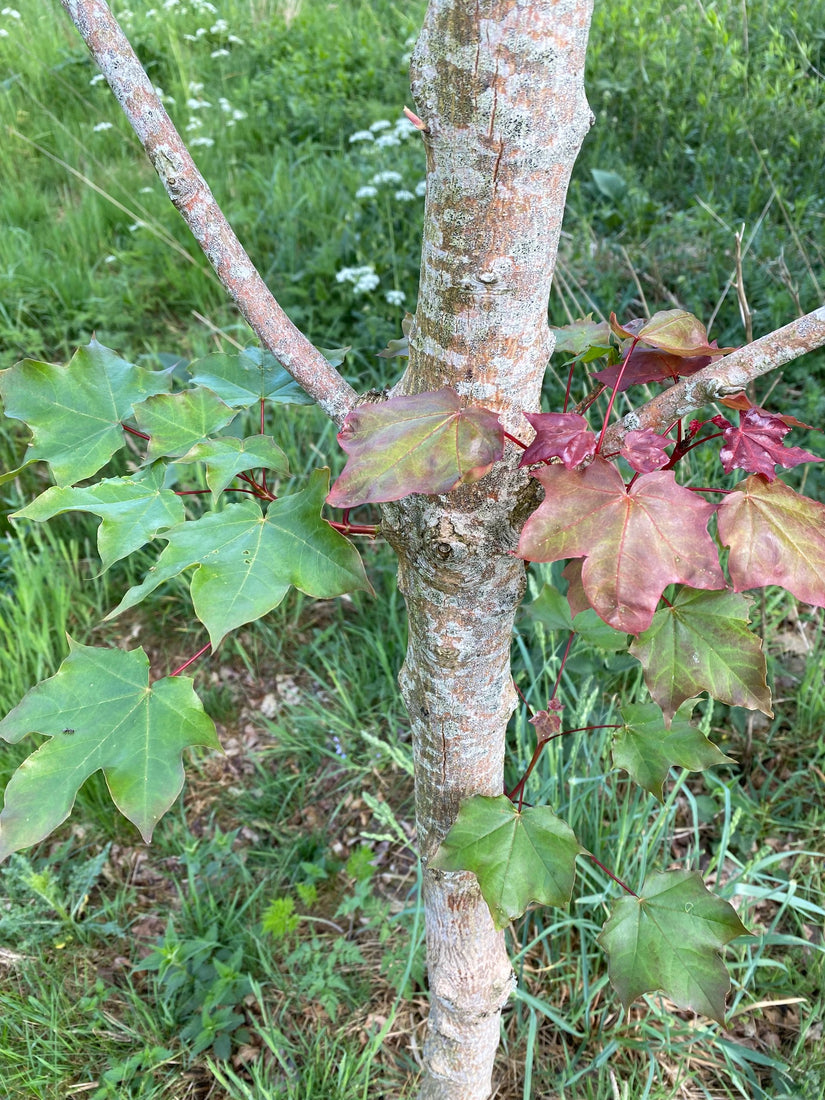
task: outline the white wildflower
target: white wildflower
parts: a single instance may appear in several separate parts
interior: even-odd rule
[[[381,119],[372,123],[369,128],[371,132],[375,133],[390,128],[392,124],[389,120]]]
[[[194,130],[199,129],[203,127],[203,122],[200,118],[196,117],[191,117],[185,128],[186,132],[191,132]]]
[[[93,128],[93,133],[102,132],[113,128],[113,124],[109,122],[104,122],[97,123]]]
[[[416,196],[408,190],[404,189],[399,189],[394,194],[395,199],[400,202],[409,202],[414,201]]]
[[[188,86],[190,94],[194,96],[199,96],[202,91],[203,91],[205,86],[203,82],[190,81]]]
[[[244,45],[244,40],[233,34],[228,36],[227,41],[232,44],[240,45]]]
[[[138,220],[130,225],[127,230],[131,233],[134,233],[139,229],[144,227],[144,222]]]
[[[389,305],[400,307],[404,305],[405,297],[404,293],[399,290],[389,290],[385,292],[385,299]]]
[[[105,77],[103,73],[98,73],[89,81],[89,85],[92,86],[99,84],[105,80]]]
[[[210,56],[214,59],[231,56],[230,51],[224,48],[220,48],[211,52]]]
[[[204,108],[211,108],[212,104],[209,102],[195,97],[187,99],[186,104],[187,108],[192,111]]]
[[[196,38],[203,37],[209,33],[206,27],[198,27],[195,33]]]
[[[0,28],[0,37],[7,37],[9,36],[9,32],[5,29],[4,28]]]
[[[368,130],[361,130],[353,133],[349,139],[349,143],[366,142],[371,142],[375,140],[373,134]]]
[[[378,173],[372,177],[371,182],[376,185],[387,184],[401,184],[403,179],[400,173],[391,170],[387,170]]]
[[[212,147],[215,143],[214,139],[202,136],[192,139],[189,143],[190,147]]]
[[[377,148],[383,148],[397,146],[401,144],[400,138],[395,134],[390,132],[382,134],[376,139],[375,144]]]
[[[10,7],[3,7],[1,14],[19,20],[21,19],[21,15],[19,11]]]
[[[151,7],[145,14],[145,18],[150,19],[157,15],[157,9]]]
[[[146,186],[140,189],[139,193],[146,194],[152,194],[154,189],[150,186]]]
[[[367,185],[359,188],[355,193],[355,199],[366,199],[375,197],[378,193],[377,187]]]
[[[104,262],[107,264],[111,264],[117,262],[117,257],[111,253],[104,258]]]
[[[340,283],[347,282],[353,285],[354,294],[367,293],[379,286],[380,280],[372,265],[366,265],[358,267],[343,268],[336,275],[336,281]]]
[[[229,28],[228,22],[224,19],[220,18],[211,26],[210,31],[213,34],[222,34],[228,32]]]
[[[420,180],[415,187],[415,194],[419,197],[423,197],[426,193],[426,180]]]

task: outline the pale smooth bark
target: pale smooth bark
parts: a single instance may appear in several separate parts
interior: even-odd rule
[[[394,392],[415,393],[450,385],[469,403],[493,408],[511,433],[529,433],[522,411],[536,411],[552,343],[547,321],[548,301],[570,173],[591,119],[582,84],[591,6],[578,0],[477,0],[432,0],[412,61],[412,88],[418,114],[426,126],[427,196],[418,307],[410,336],[410,366]],[[411,497],[384,508],[384,531],[399,556],[399,583],[407,604],[411,638],[400,681],[413,729],[418,843],[423,862],[430,1007],[420,1100],[482,1100],[490,1094],[493,1063],[499,1040],[500,1012],[515,984],[502,933],[496,932],[472,874],[435,872],[427,864],[455,818],[462,798],[502,794],[506,727],[516,701],[510,670],[511,627],[524,588],[524,566],[514,555],[523,521],[537,503],[536,484],[517,468],[519,454],[513,453],[478,485],[464,487],[444,497]]]

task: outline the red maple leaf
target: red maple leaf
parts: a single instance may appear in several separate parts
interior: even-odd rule
[[[519,542],[518,554],[528,560],[548,562],[568,558],[584,558],[582,581],[588,601],[605,622],[623,632],[636,634],[648,628],[664,589],[671,583],[684,583],[700,589],[724,589],[726,582],[718,561],[718,552],[705,527],[716,508],[676,482],[672,470],[641,475],[627,491],[618,469],[598,456],[587,469],[572,471],[553,464],[534,473],[546,490],[545,500],[528,519]]]
[[[564,707],[555,699],[550,699],[547,709],[536,712],[528,721],[535,726],[538,740],[542,742],[550,740],[554,736],[561,732],[561,713]]]
[[[623,439],[620,452],[634,470],[640,473],[647,473],[659,470],[669,462],[669,456],[665,449],[673,441],[649,429],[629,431]]]
[[[691,357],[677,356],[671,352],[635,347],[627,358],[625,368],[621,376],[621,380],[617,386],[622,363],[616,364],[594,373],[594,377],[610,388],[617,388],[617,392],[623,392],[632,385],[646,383],[667,381],[674,382],[680,377],[685,377],[697,372],[711,362],[711,357],[706,355]]]
[[[720,453],[720,459],[726,474],[737,468],[750,472],[762,474],[771,482],[776,478],[776,464],[790,468],[805,462],[822,460],[801,448],[785,446],[782,441],[791,428],[780,418],[754,405],[741,415],[738,428],[720,416],[713,418],[714,423],[723,428],[724,443]]]
[[[525,451],[520,464],[521,467],[547,461],[555,456],[561,459],[567,469],[573,469],[596,452],[596,438],[584,417],[574,413],[543,413],[535,414],[525,413],[526,418],[536,431],[536,437]]]

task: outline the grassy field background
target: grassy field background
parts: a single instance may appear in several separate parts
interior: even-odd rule
[[[195,760],[184,796],[145,850],[129,825],[116,819],[101,782],[85,786],[72,819],[53,839],[0,867],[0,1098],[349,1099],[412,1095],[426,1009],[413,837],[411,755],[395,678],[406,640],[391,556],[379,545],[365,551],[377,595],[316,604],[296,594],[198,666],[197,678],[227,753]],[[737,763],[701,777],[674,773],[663,811],[612,768],[606,731],[553,742],[531,778],[528,800],[553,804],[596,856],[631,883],[670,863],[699,868],[759,935],[728,950],[734,985],[727,1029],[675,1012],[653,995],[623,1015],[595,940],[616,889],[598,869],[582,863],[571,911],[534,910],[508,932],[520,990],[505,1014],[497,1098],[819,1100],[825,1088],[822,949],[825,756],[825,634],[822,614],[769,591],[754,609],[764,625],[777,714],[773,721],[705,704],[703,725]],[[636,316],[679,305],[697,313],[723,345],[745,339],[735,286],[735,235],[741,233],[743,278],[756,336],[825,301],[825,41],[819,0],[693,3],[665,11],[658,4],[617,0],[597,6],[587,88],[596,121],[574,175],[550,320],[559,324],[587,312]],[[400,116],[409,99],[406,63],[424,5],[352,0],[172,0],[134,3],[115,9],[248,252],[289,314],[320,347],[352,346],[345,368],[359,390],[393,381],[397,363],[376,357],[416,300],[424,154]],[[133,361],[163,365],[248,341],[248,331],[199,257],[57,0],[19,0],[0,17],[0,368],[26,356],[63,361],[92,335]],[[6,516],[46,486],[38,469],[5,486],[0,525],[0,704],[5,712],[66,656],[66,637],[145,645],[158,671],[169,671],[204,644],[181,585],[168,585],[128,618],[101,628],[100,619],[152,561],[148,550],[98,576],[94,522],[75,519],[14,529]],[[573,726],[607,722],[641,684],[627,659],[583,645],[566,666],[562,692]],[[514,642],[514,674],[533,709],[545,705],[565,642],[525,609]],[[825,356],[817,354],[758,385],[758,400],[818,426],[825,420]],[[332,429],[313,408],[291,408],[275,432],[295,471],[338,460]],[[532,753],[526,707],[511,724],[512,777],[518,776]],[[18,425],[0,420],[0,463],[15,467],[26,440]],[[0,782],[8,778],[23,750],[0,750]],[[811,466],[804,490],[822,499],[825,477]],[[553,570],[532,568],[530,600]]]

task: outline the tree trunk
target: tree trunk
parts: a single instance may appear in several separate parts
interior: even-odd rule
[[[410,340],[410,365],[395,393],[414,393],[450,385],[468,402],[496,410],[509,432],[531,434],[521,411],[536,411],[552,343],[547,322],[548,300],[570,173],[591,118],[584,94],[583,73],[591,4],[580,0],[431,0],[412,66],[415,107],[426,126],[427,192],[419,301]],[[537,485],[518,470],[519,451],[509,447],[505,461],[479,483],[440,497],[415,496],[384,507],[384,531],[399,556],[399,584],[407,604],[411,639],[399,682],[413,724],[418,842],[423,864],[428,969],[431,1003],[420,1100],[482,1100],[489,1096],[502,1008],[515,984],[502,933],[496,931],[473,874],[436,872],[426,866],[454,820],[461,800],[475,794],[501,795],[506,727],[516,701],[510,670],[510,644],[514,616],[524,590],[524,564],[513,556],[522,524],[536,504]]]

